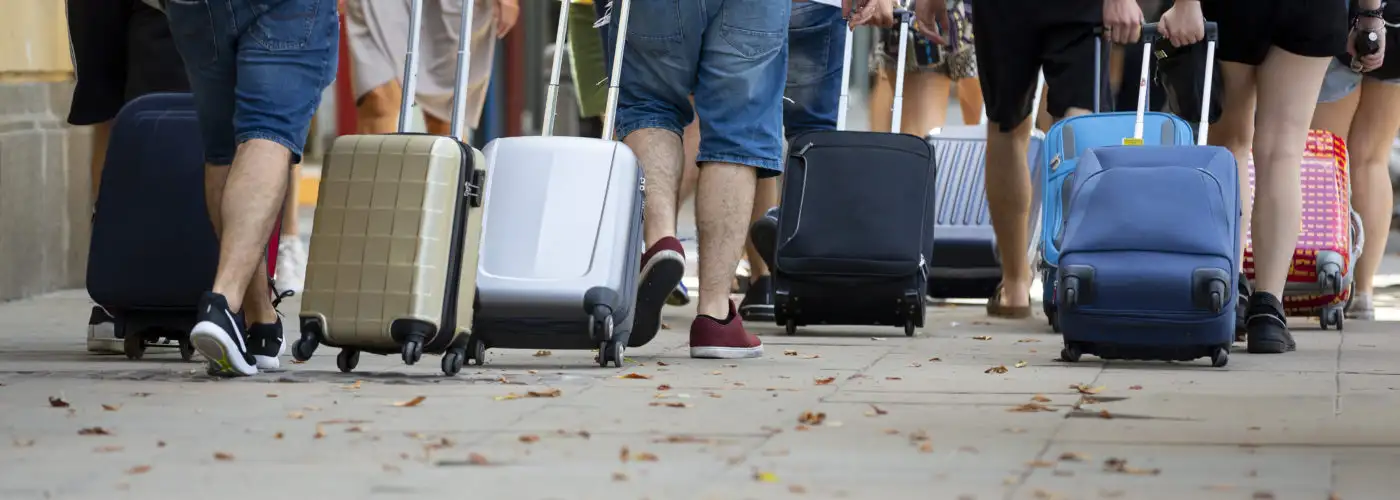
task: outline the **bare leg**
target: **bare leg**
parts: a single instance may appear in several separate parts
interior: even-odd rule
[[[946,122],[952,81],[945,75],[934,72],[913,71],[905,74],[905,98],[901,121],[901,132],[923,137],[933,128],[943,126]]]
[[[1222,98],[1223,109],[1220,119],[1210,128],[1208,140],[1210,144],[1228,148],[1235,156],[1238,167],[1240,193],[1243,213],[1240,223],[1240,238],[1244,241],[1245,235],[1251,226],[1253,193],[1249,183],[1248,167],[1254,134],[1256,91],[1256,76],[1254,67],[1238,63],[1221,61],[1220,67],[1223,81]]]
[[[648,248],[664,237],[674,237],[676,233],[676,222],[683,150],[680,137],[670,131],[658,129],[641,129],[630,134],[623,140],[637,156],[647,180],[644,225],[644,243]]]
[[[100,188],[101,179],[111,132],[112,122],[108,121],[93,125],[92,131],[92,144],[90,172],[91,180],[90,202],[95,204]]]
[[[682,141],[685,155],[682,165],[682,175],[679,187],[679,199],[678,206],[683,205],[695,196],[699,173],[699,168],[696,161],[700,139],[699,119],[697,115],[694,121],[683,130]]]
[[[980,122],[980,117],[984,103],[979,78],[963,78],[957,81],[958,96],[964,124],[969,125],[974,125]]]
[[[281,235],[292,237],[296,237],[300,234],[298,213],[299,203],[299,195],[300,189],[299,182],[301,178],[302,171],[301,164],[296,164],[292,168],[287,189],[287,193],[282,210]]]
[[[1348,141],[1351,166],[1352,201],[1362,219],[1365,233],[1365,247],[1358,261],[1355,275],[1356,291],[1360,294],[1370,294],[1373,290],[1373,281],[1383,259],[1389,234],[1394,204],[1389,168],[1389,158],[1392,142],[1400,127],[1400,86],[1366,78],[1360,90],[1360,105],[1356,110]]]
[[[1029,206],[1031,201],[1031,190],[1026,152],[1029,142],[1031,122],[1028,116],[1010,132],[1002,132],[998,124],[989,121],[987,129],[986,168],[986,186],[989,209],[998,243],[998,249],[1002,264],[1002,291],[999,306],[1003,308],[1030,308],[1029,289],[1032,279],[1030,266],[1027,259]]]
[[[361,134],[378,134],[394,132],[397,128],[397,123],[401,101],[401,94],[402,90],[397,80],[392,80],[367,93],[357,104],[357,132]]]
[[[1273,47],[1258,69],[1258,106],[1255,117],[1256,180],[1259,193],[1254,204],[1252,237],[1260,243],[1253,248],[1257,290],[1281,297],[1290,268],[1300,228],[1301,210],[1300,165],[1317,95],[1330,58],[1304,57]]]
[[[700,293],[697,313],[721,319],[727,318],[730,310],[729,295],[735,268],[744,249],[756,186],[756,173],[753,167],[726,163],[708,162],[701,168],[696,199],[697,228],[699,233]]]
[[[1048,111],[1048,106],[1049,96],[1048,98],[1049,87],[1047,83],[1042,89],[1041,94],[1040,105],[1035,115],[1035,127],[1043,132],[1048,132],[1055,120]]]
[[[432,135],[451,136],[452,133],[449,121],[438,118],[428,113],[423,113],[426,132]]]
[[[279,143],[253,138],[238,147],[233,165],[228,167],[227,178],[217,219],[220,238],[220,260],[213,290],[228,299],[230,310],[241,311],[245,303],[249,306],[245,315],[250,323],[265,323],[277,320],[271,307],[265,272],[265,251],[269,236],[283,201],[290,164],[290,152]]]
[[[263,253],[244,293],[242,303],[246,306],[245,319],[251,324],[267,324],[276,322],[276,312],[271,303],[271,293],[267,286],[266,257]],[[205,185],[206,207],[216,233],[222,241],[223,225],[221,205],[225,186],[231,167],[205,165]]]
[[[764,216],[767,210],[779,204],[779,177],[771,177],[757,180],[750,217],[750,223],[757,221]],[[768,276],[771,272],[752,241],[746,240],[745,251],[750,267],[750,275],[751,281],[756,281],[759,277]]]
[[[868,99],[869,121],[869,130],[877,132],[889,132],[892,114],[893,92],[894,82],[893,77],[894,69],[886,65],[875,72]]]

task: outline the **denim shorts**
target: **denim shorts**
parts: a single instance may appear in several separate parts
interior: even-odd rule
[[[237,146],[253,138],[279,143],[290,150],[293,164],[300,162],[311,120],[321,100],[322,92],[336,77],[339,34],[337,0],[168,0],[166,8],[173,36],[188,73],[202,132],[206,162],[212,165],[231,165]]]
[[[843,65],[844,46],[848,30],[840,7],[810,2],[793,3],[788,33],[788,55],[786,86],[786,99],[783,104],[784,133],[789,140],[801,133],[816,130],[836,130]]]
[[[757,167],[761,178],[781,173],[783,98],[788,56],[787,33],[792,5],[791,0],[632,0],[620,85],[619,106],[616,123],[619,138],[641,129],[663,129],[678,134],[698,114],[701,134],[697,162],[723,162]],[[614,9],[612,23],[618,23],[619,9]],[[696,105],[693,110],[688,99],[693,93]]]
[[[1318,102],[1323,103],[1335,102],[1345,97],[1358,88],[1364,78],[1371,78],[1364,74],[1353,71],[1346,65],[1336,58],[1333,58],[1329,66],[1320,91]],[[1384,80],[1385,83],[1400,84],[1400,79]]]

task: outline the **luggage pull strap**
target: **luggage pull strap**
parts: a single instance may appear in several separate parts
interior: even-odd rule
[[[906,53],[910,35],[910,24],[914,17],[912,11],[908,10],[911,0],[900,0],[894,14],[900,29],[900,40],[897,55],[894,95],[892,102],[891,124],[890,131],[894,133],[900,133],[904,86],[904,74],[906,67]],[[853,51],[853,33],[848,32],[844,44],[841,89],[839,98],[836,130],[841,131],[847,130],[847,122],[849,102],[849,93]],[[852,1],[852,12],[847,14],[854,15],[856,7]]]
[[[458,36],[458,67],[455,75],[453,97],[453,108],[450,121],[452,133],[459,141],[466,142],[468,135],[465,125],[466,105],[466,98],[470,65],[471,43],[473,28],[474,0],[462,0],[462,13]],[[399,133],[408,133],[411,120],[410,111],[415,108],[419,51],[421,39],[423,0],[410,0],[409,36],[402,85],[402,100],[397,128]]]
[[[628,28],[631,0],[621,0],[619,15],[619,21],[616,25],[617,36],[612,56],[613,60],[605,109],[602,140],[612,140],[614,135],[615,117],[623,57]],[[558,96],[563,59],[563,54],[568,35],[568,27],[570,0],[562,0],[560,9],[550,81],[546,98],[542,135],[547,137],[552,136],[556,119]],[[608,29],[608,24],[597,25],[599,29]],[[582,82],[574,81],[576,86]]]
[[[1140,74],[1139,91],[1134,132],[1134,137],[1140,145],[1144,131],[1144,117],[1148,101],[1148,92],[1150,77],[1149,69],[1152,58],[1152,48],[1154,43],[1164,39],[1158,29],[1158,23],[1147,23],[1142,26],[1141,35],[1143,46],[1143,61]],[[1209,116],[1214,70],[1215,51],[1218,40],[1218,28],[1216,22],[1205,22],[1204,26],[1207,49],[1202,101],[1201,117],[1198,129],[1197,145],[1206,145],[1209,131]]]

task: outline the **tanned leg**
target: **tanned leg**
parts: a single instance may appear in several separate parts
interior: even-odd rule
[[[986,187],[988,202],[1002,264],[1002,280],[1001,307],[1024,308],[1030,306],[1029,289],[1033,277],[1027,257],[1028,239],[1028,221],[1031,198],[1031,190],[1026,151],[1028,147],[1032,120],[1028,116],[1010,132],[1002,132],[998,124],[990,121],[987,126],[986,170]]]
[[[979,79],[975,78],[962,78],[957,83],[957,88],[960,106],[963,118],[964,125],[974,125],[979,123],[982,110],[984,103]]]
[[[356,107],[357,117],[357,133],[362,134],[381,134],[394,132],[397,128],[397,124],[401,101],[402,88],[396,80],[392,80],[372,90],[359,100]]]
[[[268,323],[276,321],[275,311],[271,306],[267,282],[265,256],[268,239],[285,197],[291,153],[282,145],[261,139],[252,139],[239,146],[231,167],[214,167],[210,169],[225,168],[227,172],[222,195],[211,198],[222,200],[214,219],[220,239],[220,260],[213,291],[228,298],[230,309],[240,311],[246,303],[245,317],[249,323]],[[206,196],[213,184],[216,180],[206,184]]]
[[[681,142],[681,137],[670,131],[659,129],[643,129],[630,133],[623,142],[631,148],[641,164],[646,181],[646,197],[644,223],[644,245],[647,249],[664,237],[675,237],[679,189],[684,151]]]
[[[1238,167],[1240,193],[1243,213],[1240,223],[1241,241],[1251,226],[1252,215],[1251,202],[1253,194],[1249,182],[1248,168],[1254,133],[1256,93],[1256,76],[1254,67],[1238,63],[1222,61],[1220,67],[1223,82],[1222,95],[1222,114],[1217,123],[1210,127],[1208,140],[1209,144],[1228,148],[1235,156]],[[1242,252],[1245,245],[1241,245]]]
[[[1355,276],[1357,294],[1370,294],[1373,290],[1373,281],[1384,256],[1394,208],[1394,199],[1389,170],[1389,159],[1393,139],[1400,130],[1400,86],[1366,78],[1360,90],[1360,105],[1356,110],[1348,141],[1351,170],[1352,204],[1362,217],[1365,234],[1365,247],[1358,261]]]
[[[696,202],[696,215],[699,240],[700,288],[698,314],[727,319],[730,310],[729,293],[734,271],[745,246],[756,186],[756,173],[754,167],[709,161],[700,170]]]

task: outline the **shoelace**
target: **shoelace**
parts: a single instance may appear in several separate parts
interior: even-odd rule
[[[269,278],[269,290],[271,290],[273,295],[272,304],[275,311],[283,300],[296,295],[295,291],[289,290],[278,291],[276,288],[273,280]],[[279,310],[277,310],[277,314],[282,317],[285,317],[283,313]]]

